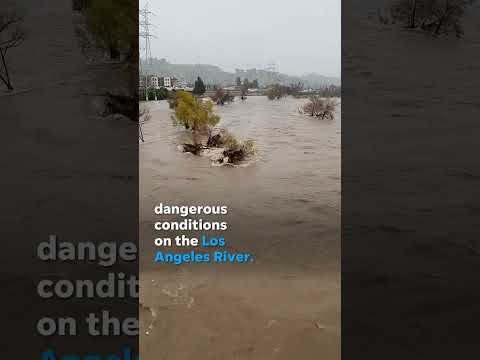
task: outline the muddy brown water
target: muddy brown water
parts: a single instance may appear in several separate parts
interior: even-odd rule
[[[321,120],[298,114],[298,108],[306,101],[301,99],[286,99],[272,102],[263,97],[251,97],[245,102],[237,101],[230,105],[215,108],[222,119],[218,127],[227,129],[239,139],[254,139],[256,147],[256,157],[243,167],[214,167],[208,159],[178,152],[177,146],[186,134],[184,129],[172,125],[171,113],[166,102],[149,103],[152,119],[142,127],[147,142],[140,145],[140,194],[141,222],[147,222],[155,218],[152,212],[153,207],[160,202],[167,204],[225,204],[229,206],[230,243],[249,249],[258,248],[258,255],[270,256],[272,260],[282,265],[295,264],[314,268],[320,266],[318,258],[325,255],[335,263],[339,245],[340,199],[340,107],[337,112],[335,120]],[[282,249],[290,255],[276,253]],[[145,238],[146,244],[151,243],[151,239]]]
[[[194,356],[200,359],[226,358],[231,359],[286,359],[300,352],[305,358],[339,359],[340,265],[340,145],[341,123],[339,106],[334,120],[322,120],[302,115],[297,111],[307,100],[289,98],[271,102],[265,97],[250,97],[245,103],[238,100],[230,105],[214,108],[221,118],[218,128],[226,128],[240,140],[254,139],[257,151],[253,159],[239,167],[213,166],[209,159],[179,152],[178,146],[185,138],[185,130],[172,124],[172,112],[165,101],[147,103],[152,117],[142,128],[146,142],[140,145],[140,236],[141,258],[141,302],[146,310],[141,322],[143,327],[141,341],[142,357],[148,359],[161,358],[188,359]],[[160,234],[153,230],[153,222],[162,218],[153,213],[153,208],[160,203],[175,205],[227,205],[230,211],[226,217],[201,217],[213,221],[228,221],[228,230],[223,233],[230,251],[246,251],[254,254],[255,262],[241,265],[160,265],[153,262],[155,247],[152,240]],[[191,342],[179,339],[179,334],[190,334]],[[159,315],[153,319],[151,313]]]

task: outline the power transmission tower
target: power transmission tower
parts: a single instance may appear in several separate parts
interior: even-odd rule
[[[144,59],[142,62],[142,57],[140,54],[140,72],[142,76],[145,76],[145,90],[147,96],[148,80],[148,74],[145,72],[147,71],[145,67],[152,65],[151,46],[151,38],[156,38],[150,31],[153,26],[150,22],[149,17],[155,14],[149,10],[148,2],[143,9],[139,9],[139,27],[140,47],[141,51],[144,51]]]
[[[151,34],[150,30],[153,26],[150,22],[149,17],[155,14],[149,10],[148,2],[143,9],[139,9],[139,28],[140,48],[140,52],[144,51],[144,61],[142,61],[142,55],[140,54],[139,64],[140,66],[140,76],[144,78],[145,96],[145,100],[148,101],[148,87],[149,89],[147,67],[152,65],[151,46],[151,39],[156,37],[152,34]],[[142,129],[142,125],[148,120],[148,116],[144,115],[143,119],[139,119],[139,137],[142,142],[145,142],[144,137]]]
[[[270,63],[266,65],[265,70],[268,71],[273,72],[277,72],[278,68],[277,69],[277,64],[275,63]]]
[[[147,2],[144,8],[139,10],[139,35],[142,40],[141,46],[143,49],[145,58],[145,62],[151,64],[151,38],[155,37],[150,31],[153,26],[150,22],[149,17],[155,14],[149,10],[149,6]]]

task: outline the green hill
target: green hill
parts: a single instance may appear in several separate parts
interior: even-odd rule
[[[251,81],[258,79],[261,86],[279,83],[286,85],[301,82],[307,88],[318,88],[330,85],[340,85],[340,79],[338,78],[324,76],[314,73],[301,76],[292,76],[285,74],[257,69],[240,70],[238,69],[234,72],[226,72],[217,66],[204,64],[170,64],[167,60],[153,58],[150,65],[142,63],[143,68],[149,73],[156,74],[162,76],[173,76],[185,80],[192,85],[199,75],[206,84],[213,85],[219,84],[226,85],[234,85],[237,77],[242,79],[247,78]]]

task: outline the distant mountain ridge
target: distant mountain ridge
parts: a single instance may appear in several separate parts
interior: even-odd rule
[[[217,66],[205,64],[170,64],[167,60],[153,58],[151,64],[142,63],[143,69],[149,73],[161,76],[173,76],[186,81],[192,85],[199,75],[206,84],[219,84],[228,85],[235,84],[237,76],[242,79],[247,78],[251,81],[258,79],[260,86],[278,83],[286,85],[301,82],[307,88],[319,88],[331,85],[339,86],[341,82],[340,78],[324,76],[313,73],[302,76],[293,76],[285,74],[257,69],[242,70],[238,69],[234,72],[226,72]]]

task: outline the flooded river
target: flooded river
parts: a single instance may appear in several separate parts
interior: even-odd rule
[[[145,310],[141,317],[144,328],[149,328],[142,338],[141,345],[146,359],[162,358],[159,354],[175,354],[174,359],[188,359],[200,350],[188,349],[173,335],[187,333],[196,338],[195,343],[206,354],[204,358],[290,359],[293,355],[305,359],[337,359],[339,355],[340,269],[340,192],[341,126],[339,105],[334,120],[323,120],[302,115],[297,111],[307,100],[289,98],[271,102],[265,97],[250,97],[244,103],[238,99],[232,104],[214,108],[221,118],[218,128],[227,128],[238,140],[254,139],[256,147],[256,157],[243,167],[216,166],[206,157],[198,157],[180,152],[178,148],[185,134],[185,129],[173,125],[172,112],[165,101],[147,103],[152,117],[142,128],[146,141],[140,145],[140,234],[141,256],[141,301]],[[159,235],[153,229],[153,222],[159,218],[152,211],[160,202],[175,205],[225,205],[229,206],[228,227],[225,236],[229,248],[253,253],[256,261],[252,264],[208,266],[204,264],[175,267],[155,264],[153,239]],[[213,347],[204,348],[211,340],[231,332],[236,335]],[[161,311],[162,321],[153,316]]]
[[[222,117],[218,127],[227,129],[239,139],[254,139],[256,146],[257,156],[247,167],[214,167],[207,158],[200,158],[179,152],[177,148],[185,131],[182,127],[172,125],[171,113],[166,102],[150,103],[151,120],[142,127],[146,142],[140,145],[140,191],[141,221],[148,221],[153,218],[152,208],[160,202],[174,204],[225,204],[229,206],[232,233],[230,241],[237,246],[257,249],[257,255],[267,257],[273,262],[285,265],[300,265],[315,268],[329,262],[338,263],[340,211],[340,134],[341,130],[339,109],[334,120],[321,120],[298,114],[298,108],[306,101],[301,99],[286,99],[278,101],[270,101],[265,97],[250,97],[245,103],[238,100],[230,105],[216,108],[216,112]]]

